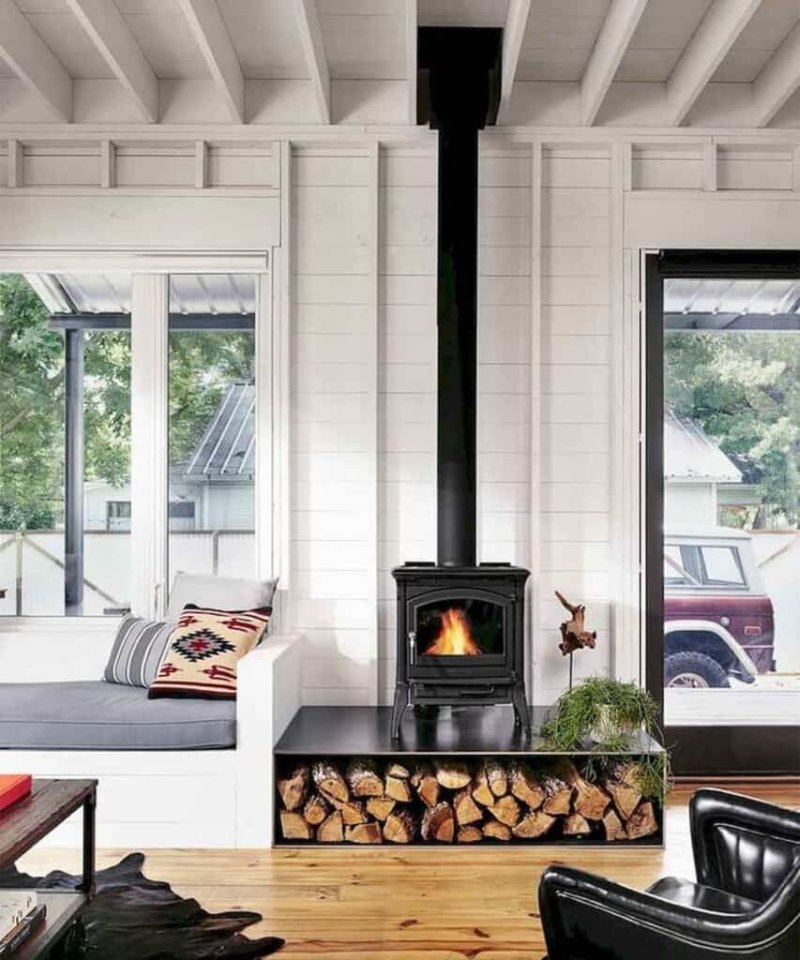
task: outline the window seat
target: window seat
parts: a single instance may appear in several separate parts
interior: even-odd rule
[[[148,689],[98,681],[0,684],[0,749],[47,750],[197,750],[230,748],[236,745],[236,701],[197,699],[164,699],[148,700]]]
[[[273,748],[300,705],[301,636],[273,635],[239,662],[237,701],[147,699],[145,688],[129,688],[100,681],[113,639],[113,626],[102,623],[65,636],[63,623],[40,624],[17,620],[0,626],[0,773],[30,773],[38,777],[98,778],[97,841],[99,847],[137,849],[162,847],[264,848],[273,844]],[[81,834],[80,818],[73,818],[43,841],[55,847],[78,845]]]

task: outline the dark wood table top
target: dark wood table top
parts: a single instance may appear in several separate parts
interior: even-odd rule
[[[39,779],[34,781],[31,795],[0,814],[0,869],[14,864],[25,853],[44,837],[76,811],[91,797],[97,786],[97,780],[49,780]]]

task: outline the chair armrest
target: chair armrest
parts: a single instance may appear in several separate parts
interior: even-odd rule
[[[719,954],[721,948],[750,942],[755,919],[715,913],[675,904],[648,893],[627,888],[613,882],[576,869],[552,866],[543,873],[539,889],[540,912],[550,960],[595,960],[601,956],[618,960],[641,960],[648,957],[660,960],[701,960]]]
[[[300,706],[300,669],[303,638],[299,635],[282,634],[270,637],[261,645],[240,660],[237,671],[237,847],[265,847],[270,845],[272,837],[273,768],[273,748]]]
[[[695,793],[690,804],[690,820],[693,850],[698,881],[703,884],[732,892],[763,902],[777,889],[800,858],[800,814],[756,799],[716,789],[701,789]]]

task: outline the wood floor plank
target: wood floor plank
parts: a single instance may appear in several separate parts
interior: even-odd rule
[[[197,898],[207,910],[247,909],[261,913],[264,919],[249,931],[252,936],[268,933],[284,937],[288,943],[278,956],[299,960],[319,960],[324,957],[354,960],[533,960],[545,952],[538,912],[537,887],[542,872],[550,862],[578,866],[641,889],[665,874],[693,875],[686,804],[697,785],[683,784],[674,789],[666,816],[666,847],[482,847],[283,849],[269,851],[191,850],[155,850],[147,853],[147,875],[170,882],[181,895]],[[800,781],[765,783],[728,783],[721,786],[800,810]],[[56,866],[79,872],[79,851],[35,850],[20,865],[31,873],[46,872]],[[126,851],[104,850],[98,854],[99,867],[117,862]]]

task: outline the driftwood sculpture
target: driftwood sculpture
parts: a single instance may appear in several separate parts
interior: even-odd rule
[[[562,623],[560,629],[562,638],[559,648],[564,656],[571,655],[575,650],[587,647],[594,650],[596,644],[596,631],[588,631],[585,627],[585,605],[572,605],[559,591],[554,592],[560,603],[571,613],[571,619]]]

